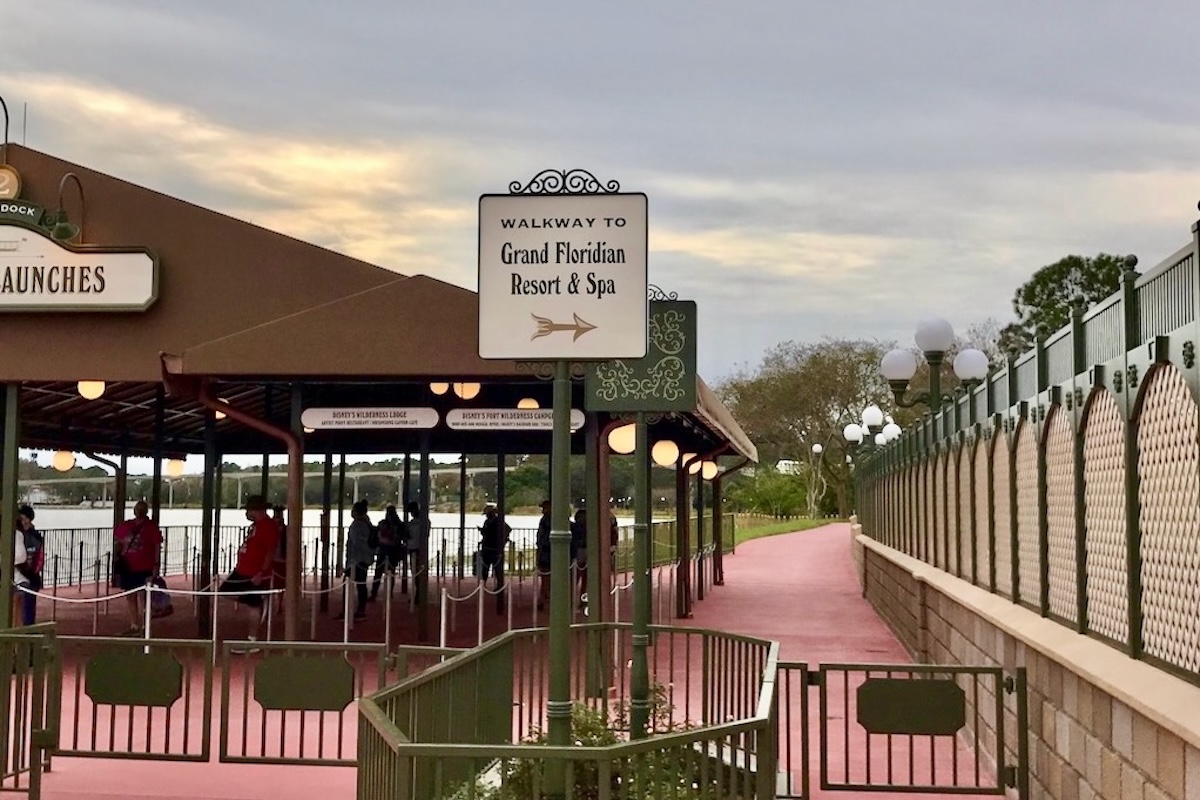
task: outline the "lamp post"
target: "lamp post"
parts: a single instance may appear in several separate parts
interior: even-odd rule
[[[880,364],[882,374],[889,382],[897,405],[904,408],[924,404],[934,411],[951,398],[940,391],[941,369],[946,353],[954,343],[953,327],[946,320],[936,317],[926,317],[919,320],[914,339],[929,366],[929,389],[906,398],[905,393],[911,380],[917,371],[917,360],[911,351],[896,348],[885,355]],[[957,354],[952,366],[957,377],[969,388],[986,378],[989,368],[988,358],[982,351],[968,347]]]
[[[878,405],[873,404],[863,409],[861,416],[861,423],[850,423],[843,428],[843,437],[854,450],[864,443],[869,450],[893,441],[901,435],[902,429],[894,421],[892,417],[885,415]]]

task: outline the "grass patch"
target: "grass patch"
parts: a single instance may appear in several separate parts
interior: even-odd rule
[[[742,515],[738,514],[735,521],[736,540],[738,544],[755,539],[818,528],[829,524],[846,521],[835,518],[801,518],[779,519],[754,515]]]

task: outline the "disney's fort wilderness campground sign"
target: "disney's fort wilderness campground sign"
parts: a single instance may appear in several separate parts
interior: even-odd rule
[[[63,244],[51,238],[44,223],[45,214],[41,206],[15,199],[0,200],[0,311],[144,311],[156,301],[158,266],[156,258],[146,248],[120,248]]]
[[[479,205],[479,285],[480,357],[487,358],[543,360],[594,360],[643,357],[647,350],[647,197],[639,193],[572,195],[483,195]]]

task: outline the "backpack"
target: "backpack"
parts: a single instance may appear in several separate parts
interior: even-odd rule
[[[174,611],[172,601],[170,596],[164,592],[152,592],[151,611],[153,617],[163,617],[171,615]],[[166,590],[167,586],[165,580],[160,577],[155,577],[152,582],[154,587]]]
[[[373,550],[377,549],[380,543],[379,530],[378,526],[372,524],[370,527],[370,532],[368,536],[368,547]]]

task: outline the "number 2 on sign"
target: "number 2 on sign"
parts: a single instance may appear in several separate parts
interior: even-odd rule
[[[0,164],[0,199],[15,199],[19,191],[19,181],[16,173],[10,168]]]

